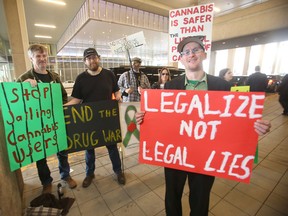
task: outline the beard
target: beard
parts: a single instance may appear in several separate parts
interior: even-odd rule
[[[89,70],[93,71],[97,71],[99,67],[99,65],[97,64],[90,64],[88,68]]]

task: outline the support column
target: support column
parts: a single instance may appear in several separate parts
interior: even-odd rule
[[[31,67],[31,64],[27,54],[27,50],[29,46],[29,43],[27,30],[25,12],[24,7],[23,0],[3,0],[3,3],[7,25],[10,47],[11,47],[13,63],[14,67],[14,74],[12,74],[13,79],[16,79],[20,75]]]
[[[246,75],[248,74],[249,62],[250,58],[249,60],[251,49],[251,47],[246,47],[246,52],[244,62],[244,63],[243,73],[241,74]]]
[[[21,175],[22,184],[23,183],[21,171],[17,171],[11,172],[10,170],[9,159],[7,153],[7,147],[5,143],[4,125],[0,106],[0,215],[22,215],[23,206],[22,193],[21,189],[18,183],[19,179],[19,175]],[[23,186],[22,189],[23,191]]]
[[[210,56],[210,64],[209,71],[205,71],[211,75],[218,76],[214,73],[216,72],[215,70],[216,56],[216,51],[211,51]],[[212,66],[214,67],[211,67]]]
[[[21,74],[30,68],[31,64],[27,54],[27,51],[29,44],[23,0],[3,0],[3,6],[7,23],[7,27],[10,45],[14,68],[14,73],[10,75],[14,80]],[[12,172],[9,169],[9,163],[6,146],[5,144],[3,123],[2,114],[0,114],[0,159],[0,177],[1,181],[0,188],[0,215],[22,215],[22,211],[24,206],[22,198],[24,185],[22,174],[20,169],[16,171]],[[1,112],[1,106],[0,109]]]
[[[227,67],[228,69],[229,67],[234,74],[234,58],[233,58],[235,55],[235,49],[229,49],[228,52]]]

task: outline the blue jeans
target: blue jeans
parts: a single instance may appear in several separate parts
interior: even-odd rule
[[[46,158],[44,158],[36,162],[38,173],[38,175],[42,185],[46,185],[52,182],[53,180],[52,176],[51,178],[51,173],[49,167],[48,167]],[[70,176],[69,171],[70,173],[70,166],[68,162],[68,155],[66,151],[62,151],[58,153],[57,152],[58,164],[59,170],[61,178],[61,179],[65,179],[66,177]]]
[[[113,144],[111,145],[107,145],[106,147],[108,150],[109,156],[112,163],[112,167],[114,172],[117,174],[121,173],[122,171],[121,166],[121,162],[118,149],[117,146],[117,144]],[[86,176],[90,176],[94,174],[95,168],[95,153],[94,149],[88,149],[90,150],[86,150],[85,154],[86,166]]]

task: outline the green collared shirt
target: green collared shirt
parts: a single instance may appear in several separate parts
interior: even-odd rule
[[[185,77],[185,84],[186,90],[206,90],[208,89],[207,82],[207,77],[206,72],[204,76],[201,80],[188,80],[186,76]]]

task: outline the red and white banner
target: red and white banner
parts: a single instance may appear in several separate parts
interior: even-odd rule
[[[225,178],[248,183],[250,179],[254,157],[258,140],[258,135],[254,129],[254,122],[262,117],[263,106],[265,97],[264,93],[248,92],[197,91],[173,90],[144,90],[141,95],[141,110],[146,111],[144,121],[141,125],[139,162],[144,163],[204,174]]]

